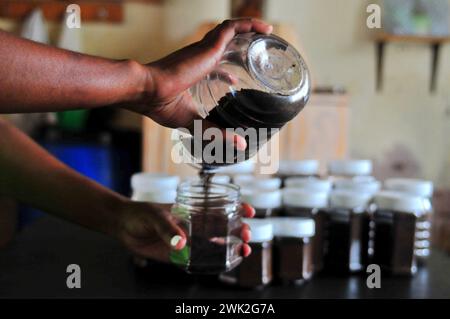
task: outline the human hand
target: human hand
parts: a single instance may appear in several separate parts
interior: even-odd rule
[[[128,108],[147,116],[164,126],[175,128],[181,127],[190,128],[194,119],[199,118],[190,94],[187,90],[214,70],[221,58],[228,44],[236,34],[242,33],[253,32],[268,34],[272,31],[272,26],[258,20],[246,18],[246,19],[226,20],[207,33],[203,39],[146,66],[146,83],[145,88],[146,94],[141,102]]]
[[[175,217],[171,215],[166,206],[142,202],[133,202],[131,201],[126,203],[120,218],[118,230],[118,238],[131,252],[138,256],[168,263],[171,250],[180,250],[185,247],[187,240],[186,235],[182,229],[177,223]],[[251,236],[250,230],[248,224],[243,224],[241,231],[241,237],[243,244],[241,250],[242,256],[247,257],[251,252],[251,247],[247,244]],[[252,218],[255,213],[253,208],[247,204],[242,204],[242,213],[243,217]]]

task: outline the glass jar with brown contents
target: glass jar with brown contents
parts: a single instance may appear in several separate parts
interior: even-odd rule
[[[328,205],[328,192],[318,192],[306,189],[288,189],[283,190],[282,194],[283,208],[283,214],[287,216],[296,217],[313,218],[315,225],[315,233],[312,239],[313,258],[314,270],[316,274],[321,271],[323,267],[323,259],[325,244],[326,209]]]
[[[219,278],[223,282],[245,288],[256,288],[268,285],[272,280],[272,259],[273,231],[272,224],[267,220],[260,220],[244,219],[244,222],[250,226],[252,237],[249,243],[252,251],[251,255],[244,259],[241,264],[229,272],[221,274]]]

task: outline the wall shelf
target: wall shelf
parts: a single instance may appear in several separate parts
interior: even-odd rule
[[[387,43],[412,43],[428,45],[430,48],[432,53],[430,83],[430,92],[434,92],[436,88],[437,71],[439,62],[439,53],[442,45],[450,41],[450,37],[411,35],[398,35],[386,33],[378,33],[375,38],[377,58],[377,66],[376,79],[377,91],[381,91],[383,82],[384,49]]]

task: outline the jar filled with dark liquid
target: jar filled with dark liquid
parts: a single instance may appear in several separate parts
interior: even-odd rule
[[[268,285],[272,280],[273,275],[272,270],[272,258],[273,236],[273,231],[272,224],[266,220],[259,220],[245,219],[244,222],[248,224],[252,233],[252,237],[249,243],[252,250],[251,255],[243,260],[241,264],[229,272],[221,274],[219,278],[223,282],[245,288],[256,288]]]
[[[277,281],[284,284],[298,283],[302,283],[308,280],[312,277],[314,270],[312,241],[315,233],[315,224],[313,220],[309,218],[283,217],[271,218],[274,229],[275,242],[274,249],[274,272]]]
[[[313,219],[315,224],[315,233],[312,239],[313,261],[315,273],[320,272],[323,268],[323,262],[325,246],[326,230],[326,209],[328,205],[328,192],[322,192],[306,189],[300,189],[288,188],[283,190],[282,194],[283,210],[283,214],[287,216],[309,218]]]
[[[423,199],[424,209],[423,213],[418,217],[416,225],[416,232],[415,247],[414,251],[419,265],[424,263],[430,254],[431,248],[431,227],[433,212],[432,202],[431,200],[433,193],[433,182],[424,180],[405,178],[392,178],[386,180],[384,184],[386,189],[416,196],[419,196]]]
[[[205,170],[211,170],[222,166],[239,163],[253,157],[261,147],[289,121],[293,119],[303,108],[309,99],[311,82],[308,69],[303,59],[293,46],[275,35],[266,35],[254,33],[237,34],[228,45],[215,70],[189,90],[199,115],[203,120],[194,122],[193,129],[189,132],[179,130],[177,139],[181,142],[184,158],[189,162]],[[212,130],[208,133],[203,132],[208,123],[223,129],[231,129],[246,139],[247,145],[246,150],[237,150],[233,146],[225,143],[219,144],[223,139],[217,138],[216,134],[220,134],[220,130]],[[212,144],[213,139],[216,143]]]
[[[369,193],[340,190],[335,190],[330,195],[330,204],[327,213],[327,247],[324,260],[324,270],[328,273],[348,274],[362,271],[368,263],[369,253],[370,215],[368,207],[373,195]]]
[[[377,194],[374,199],[374,203],[376,207],[374,214],[375,233],[374,240],[374,248],[373,263],[380,265],[382,271],[395,275],[411,275],[415,274],[417,270],[416,257],[414,253],[415,242],[416,224],[419,216],[423,215],[424,207],[422,197],[415,196],[389,191],[382,191]]]
[[[172,213],[186,233],[187,241],[185,248],[180,251],[171,251],[170,260],[190,273],[205,274],[217,274],[231,270],[239,264],[242,259],[241,255],[242,241],[240,237],[242,226],[242,220],[240,212],[240,195],[238,186],[230,184],[220,184],[209,182],[202,181],[198,182],[185,182],[179,185],[177,192],[176,202],[172,209]]]

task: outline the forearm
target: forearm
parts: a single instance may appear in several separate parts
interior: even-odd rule
[[[0,195],[4,195],[27,203],[49,213],[97,231],[112,235],[117,233],[117,225],[122,208],[127,199],[84,177],[74,171],[56,159],[15,128],[0,119]]]
[[[91,108],[130,103],[140,99],[145,90],[147,77],[146,68],[134,61],[118,61],[100,58],[58,49],[15,37],[0,30],[0,113],[11,113],[57,111],[80,108]]]

